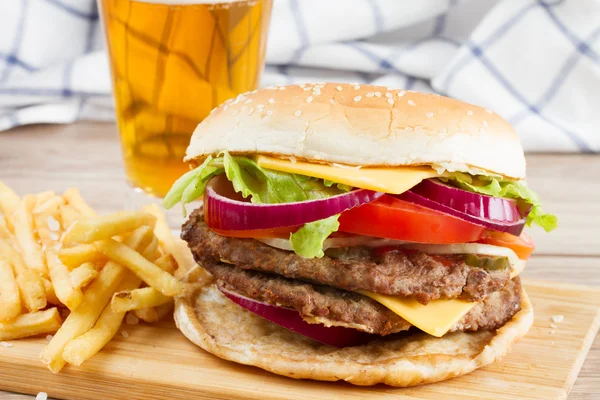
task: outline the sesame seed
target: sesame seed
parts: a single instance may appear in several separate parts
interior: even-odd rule
[[[54,232],[50,232],[49,235],[50,239],[53,239],[51,240],[57,241],[59,239],[59,235],[58,234]]]
[[[400,97],[404,96],[406,92],[403,90],[401,92],[400,90],[397,94],[398,97]]]
[[[333,104],[337,103],[336,102],[335,99],[330,99],[330,103]]]
[[[558,323],[563,322],[564,318],[564,316],[562,315],[555,315],[551,317],[551,320],[556,323]]]
[[[360,89],[360,85],[355,85],[354,88],[355,90],[359,90]]]
[[[321,94],[320,88],[316,88],[316,90],[315,88],[312,94],[314,95],[312,96],[317,96]]]
[[[412,100],[408,100],[408,104],[411,106],[415,106],[415,102]]]
[[[251,103],[253,101],[251,99],[247,99],[244,103],[245,105],[246,103],[246,105]]]
[[[253,114],[254,110],[254,108],[250,108],[248,114],[249,116]]]
[[[550,324],[550,328],[554,329],[558,328],[558,326],[554,324]]]
[[[358,95],[360,96],[356,96],[353,100],[356,102],[360,101],[362,98],[362,96]]]
[[[485,127],[488,127],[488,122],[485,120],[484,119],[483,124]]]
[[[296,117],[300,117],[302,114],[301,110],[297,110],[294,114]]]
[[[375,96],[379,98],[381,97],[381,93],[379,92],[375,92]]]
[[[472,110],[468,110],[467,113],[467,115],[473,115],[473,111]]]
[[[490,114],[493,114],[493,110],[492,112],[491,110],[486,108],[485,111]]]
[[[390,105],[394,105],[395,102],[394,101],[392,98],[388,98],[387,101]]]
[[[5,348],[9,348],[13,347],[13,344],[8,342],[2,341],[0,341],[0,347]]]
[[[127,338],[129,337],[129,333],[127,331],[123,331],[122,330],[121,335],[123,338]]]
[[[271,116],[273,115],[273,111],[271,110],[267,110],[266,113],[267,116]]]
[[[275,102],[276,101],[272,98],[271,97],[268,101],[269,104],[274,104]]]
[[[306,99],[306,100],[307,103],[311,103],[313,101],[313,97],[312,96],[308,96]]]
[[[431,118],[435,115],[434,114],[433,112],[429,112],[425,114],[426,117]]]
[[[306,87],[302,89],[305,91],[309,91],[314,89],[311,87]]]
[[[370,98],[374,96],[374,92],[370,92],[366,94],[365,97]]]
[[[391,98],[392,96],[392,94],[388,92],[384,95],[388,98]]]
[[[58,231],[60,228],[60,223],[52,216],[48,216],[47,221],[48,226],[51,231]]]
[[[340,86],[338,86],[335,88],[339,91],[342,91],[344,89]]]
[[[36,395],[35,400],[47,400],[48,398],[48,394],[45,392],[40,392]]]

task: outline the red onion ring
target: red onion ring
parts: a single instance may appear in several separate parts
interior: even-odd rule
[[[450,186],[436,180],[424,180],[418,185],[406,192],[396,196],[400,199],[436,210],[489,229],[505,232],[516,236],[520,235],[524,228],[527,215],[521,215],[517,201],[512,199],[489,196],[471,192]]]
[[[375,200],[381,197],[384,193],[361,189],[322,199],[290,203],[270,204],[254,204],[247,201],[234,191],[231,184],[224,176],[220,175],[211,179],[205,187],[204,204],[205,221],[210,228],[224,230],[244,230],[267,229],[281,227],[301,225],[335,215],[347,210]]]
[[[370,335],[350,328],[340,327],[327,327],[321,324],[310,324],[304,321],[297,311],[290,309],[271,305],[253,300],[232,292],[224,290],[219,288],[224,295],[243,308],[261,317],[282,327],[321,343],[340,348],[362,344],[368,339]]]

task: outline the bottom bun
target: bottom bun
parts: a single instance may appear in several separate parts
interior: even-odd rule
[[[495,331],[461,332],[450,333],[440,339],[423,333],[413,333],[374,340],[364,345],[339,349],[321,344],[285,329],[243,309],[222,295],[215,285],[210,283],[206,285],[198,285],[185,296],[176,301],[175,320],[178,327],[188,339],[210,353],[227,360],[258,367],[271,372],[293,378],[332,381],[343,380],[356,385],[373,385],[381,383],[393,386],[404,387],[436,382],[465,374],[496,361],[505,355],[513,344],[525,335],[533,323],[533,310],[527,295],[523,291],[522,308],[507,324]]]

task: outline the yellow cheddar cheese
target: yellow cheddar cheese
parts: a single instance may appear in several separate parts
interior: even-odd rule
[[[423,180],[439,176],[435,170],[429,167],[408,167],[374,168],[370,167],[358,168],[339,166],[334,166],[297,161],[293,162],[288,160],[264,156],[257,156],[257,162],[260,167],[273,170],[304,175],[329,180],[354,187],[393,194],[400,194],[415,186]]]

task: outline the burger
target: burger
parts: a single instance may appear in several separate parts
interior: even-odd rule
[[[187,294],[176,301],[175,319],[178,327],[194,344],[219,357],[293,378],[331,381],[342,380],[358,385],[412,386],[460,376],[503,357],[533,324],[533,309],[518,277],[535,246],[523,230],[526,225],[537,224],[549,231],[557,225],[556,217],[543,211],[537,196],[524,182],[526,165],[519,138],[509,124],[492,111],[442,96],[376,86],[323,83],[270,87],[237,96],[214,110],[195,130],[184,159],[194,167],[174,184],[164,201],[165,207],[183,206],[203,196],[203,205],[191,212],[181,232],[199,267],[181,276],[188,284]]]

